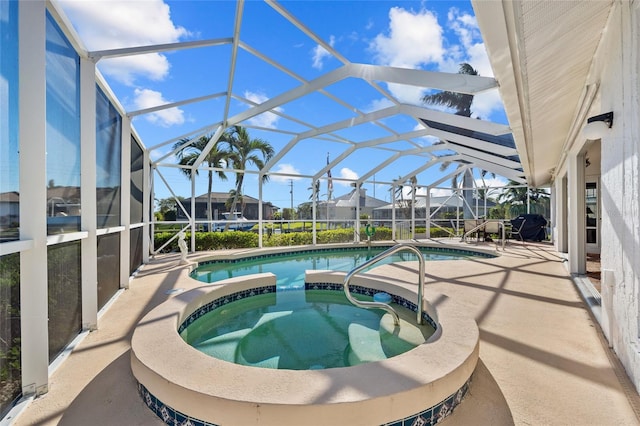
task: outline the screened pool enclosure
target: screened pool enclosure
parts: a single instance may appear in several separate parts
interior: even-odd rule
[[[97,48],[80,38],[62,6],[54,1],[0,2],[1,61],[0,192],[0,357],[1,415],[5,415],[18,397],[47,393],[49,373],[65,355],[65,348],[84,332],[99,328],[99,313],[149,258],[171,246],[154,240],[154,234],[165,231],[173,242],[181,230],[187,233],[190,252],[196,249],[196,233],[237,229],[245,221],[258,237],[258,247],[275,234],[310,232],[315,245],[319,231],[350,229],[352,242],[370,238],[371,228],[386,229],[390,239],[425,239],[434,236],[460,237],[464,218],[506,218],[529,211],[548,215],[548,207],[530,190],[508,125],[468,116],[425,102],[409,102],[400,96],[399,86],[426,96],[443,93],[477,96],[498,89],[494,78],[464,73],[448,73],[359,62],[308,26],[296,2],[223,2],[224,23],[203,38],[159,44]],[[135,105],[106,69],[118,60],[149,57],[165,53],[176,66],[192,67],[194,85],[155,104]],[[285,45],[278,49],[278,31],[294,32],[297,38],[323,52],[325,67],[317,67]],[[281,28],[256,39],[243,31],[243,21],[258,14],[266,25]],[[200,55],[215,56],[227,79],[206,79],[206,71],[194,66]],[[159,117],[179,111],[192,118],[173,128],[164,127]],[[157,82],[154,90],[170,93],[171,81]],[[274,80],[266,95],[257,97],[250,94]],[[315,2],[318,13],[326,13],[327,2]],[[262,141],[270,149],[255,149],[254,141]],[[503,185],[495,187],[495,177],[502,179]]]

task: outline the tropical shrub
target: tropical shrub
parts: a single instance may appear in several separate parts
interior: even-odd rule
[[[259,235],[255,232],[229,231],[225,232],[196,232],[196,251],[215,250],[258,247]],[[311,231],[303,231],[278,234],[263,233],[263,247],[280,247],[304,245],[311,245],[313,241],[313,235]],[[352,229],[336,229],[324,231],[317,231],[317,244],[351,243],[354,239]],[[371,237],[371,241],[390,241],[393,233],[390,227],[379,227]],[[175,235],[175,232],[160,232],[155,234],[155,247],[159,247]],[[446,230],[432,226],[431,231],[431,238],[446,237],[451,236]],[[177,237],[161,252],[178,252]],[[365,226],[360,229],[361,241],[366,242],[368,238],[365,231]],[[425,234],[425,228],[416,228],[417,233]],[[185,240],[190,241],[190,233],[186,233]]]

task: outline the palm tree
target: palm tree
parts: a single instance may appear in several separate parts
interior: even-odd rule
[[[274,148],[267,142],[258,138],[251,138],[246,129],[237,125],[228,129],[225,133],[230,152],[228,159],[233,169],[240,170],[236,173],[235,192],[230,192],[231,203],[230,212],[233,213],[237,206],[238,201],[242,195],[242,189],[244,177],[243,171],[247,166],[251,164],[255,165],[258,169],[262,169],[267,161],[269,161],[274,154]],[[263,183],[268,181],[268,175],[263,175],[262,180]]]
[[[468,117],[472,116],[471,107],[474,97],[473,95],[446,91],[444,91],[437,93],[423,96],[422,101],[428,104],[435,105],[440,105],[457,110],[454,114]],[[479,75],[477,71],[469,63],[461,63],[457,74],[474,75]]]
[[[394,202],[399,199],[400,202],[398,203],[399,207],[404,207],[405,202],[404,201],[404,187],[403,182],[400,182],[400,175],[399,178],[394,182],[397,182],[397,184],[394,196]]]
[[[527,203],[527,198],[528,188],[525,186],[521,186],[517,181],[510,180],[508,184],[508,188],[497,197],[497,200],[502,203]]]
[[[532,205],[539,205],[544,210],[549,202],[549,194],[544,190],[537,188],[532,188],[524,186],[516,186],[521,184],[511,179],[508,184],[509,187],[497,197],[497,201],[504,204],[517,205],[526,205],[528,201]]]
[[[173,150],[179,150],[175,153],[180,165],[189,166],[193,165],[210,142],[212,134],[202,136],[189,145],[191,139],[185,138],[173,145]],[[204,160],[210,168],[216,167],[220,168],[225,166],[228,160],[229,152],[221,147],[220,143],[225,141],[224,136],[216,141]],[[210,223],[212,219],[211,205],[212,201],[213,170],[209,169],[208,174],[207,211],[207,221]],[[190,180],[193,172],[197,177],[198,173],[198,169],[184,168],[179,168]],[[214,171],[221,180],[228,179],[222,170]],[[194,211],[191,215],[195,215]]]
[[[309,187],[307,189],[312,191],[311,195],[310,195],[309,199],[313,201],[315,200],[317,202],[319,199],[320,185],[320,181],[316,180],[314,185],[314,183]]]
[[[473,95],[446,91],[442,91],[437,93],[423,96],[422,101],[428,104],[435,105],[441,105],[446,107],[455,109],[455,114],[460,116],[471,117],[472,114],[471,107],[474,97]],[[463,191],[466,202],[463,209],[465,218],[472,218],[472,213],[469,207],[472,203],[473,195],[473,191],[469,189]],[[467,63],[461,63],[457,74],[474,75],[479,75],[477,70]],[[473,174],[465,172],[463,175],[463,188],[472,188],[473,184]],[[443,171],[449,166],[450,162],[443,162],[439,170]],[[452,181],[452,187],[457,187],[457,174]],[[458,168],[463,166],[461,163]]]
[[[225,206],[230,212],[234,211],[231,208],[235,199],[237,203],[239,203],[241,207],[241,212],[242,210],[243,212],[245,203],[244,202],[243,197],[241,193],[236,195],[236,190],[232,188],[229,192],[230,197],[225,201]],[[230,219],[232,219],[231,214],[229,218]]]

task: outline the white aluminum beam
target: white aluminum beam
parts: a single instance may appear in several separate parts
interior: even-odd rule
[[[480,120],[473,118],[440,111],[412,105],[402,104],[400,112],[412,116],[417,119],[422,119],[471,130],[496,136],[511,133],[510,127],[506,125],[484,120]]]
[[[222,125],[221,121],[216,123],[212,124],[202,127],[198,129],[167,140],[161,143],[155,145],[149,148],[148,147],[149,151],[153,151],[158,149],[169,144],[174,143],[180,140],[185,139],[193,139],[198,137],[212,130],[216,127]],[[172,154],[168,154],[161,158],[165,158]],[[158,159],[156,162],[160,161],[162,159]]]
[[[438,72],[363,64],[350,63],[351,75],[354,77],[361,78],[367,81],[381,81],[421,87],[437,89],[441,90],[474,95],[492,89],[497,88],[497,83],[495,79],[486,77],[463,74]]]
[[[222,92],[203,96],[170,103],[165,104],[153,107],[135,111],[127,113],[127,116],[131,118],[140,115],[142,115],[158,111],[172,108],[193,103],[204,101],[211,99],[213,99],[227,95],[227,92]]]
[[[243,12],[244,0],[239,0],[236,5],[236,10],[234,27],[233,42],[231,53],[231,57],[229,69],[229,75],[227,83],[227,93],[232,93],[235,71],[237,60],[237,56]],[[226,98],[223,116],[223,124],[227,120],[229,113],[230,101],[230,97]]]
[[[232,38],[223,38],[219,39],[215,39],[186,42],[180,42],[154,45],[123,48],[89,52],[88,57],[95,62],[97,62],[102,59],[137,55],[162,52],[167,51],[174,51],[193,48],[221,45],[223,45],[232,43]]]
[[[290,90],[268,100],[256,107],[235,115],[227,120],[229,126],[238,124],[248,119],[287,103],[327,86],[349,77],[349,67],[343,66],[307,83]]]
[[[438,163],[439,163],[439,159],[434,157],[430,161],[426,163],[422,166],[401,177],[399,180],[403,182],[408,180],[409,179],[414,176],[416,176],[420,173]]]
[[[357,180],[360,183],[366,181],[370,177],[390,164],[399,158],[410,155],[417,155],[431,151],[432,146],[427,146],[429,147],[410,149],[412,150],[406,150],[399,152],[370,170]]]
[[[448,132],[431,128],[429,134],[438,138],[444,141],[451,141],[467,147],[471,149],[477,148],[489,152],[504,156],[513,156],[518,154],[516,150],[512,148],[493,143]],[[450,149],[454,149],[450,145],[446,144]]]
[[[515,170],[501,165],[478,159],[468,155],[460,154],[461,158],[472,163],[472,166],[497,174],[520,183],[526,183],[526,180],[523,178],[524,172]]]
[[[431,183],[431,184],[427,186],[427,190],[430,191],[432,187],[433,188],[442,183],[450,179],[454,176],[459,174],[469,168],[469,166],[467,165],[463,165],[462,167],[458,168],[452,172]]]
[[[350,63],[347,59],[340,54],[330,45],[314,33],[306,26],[277,2],[273,0],[266,0],[266,3],[280,14],[291,23],[299,29],[338,60],[344,64]]]
[[[223,126],[220,126],[212,136],[209,140],[206,146],[202,151],[192,166],[193,170],[197,169],[209,154],[211,150],[215,145],[220,138],[224,130]]]

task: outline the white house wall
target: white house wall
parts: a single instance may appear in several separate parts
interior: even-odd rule
[[[639,321],[640,317],[638,299],[640,292],[640,146],[640,76],[640,2],[620,2],[614,10],[612,18],[602,41],[607,59],[600,78],[600,113],[614,111],[614,122],[609,134],[602,139],[601,162],[602,237],[601,258],[603,273],[603,322],[602,327],[611,345],[634,382],[636,389],[640,389]]]

